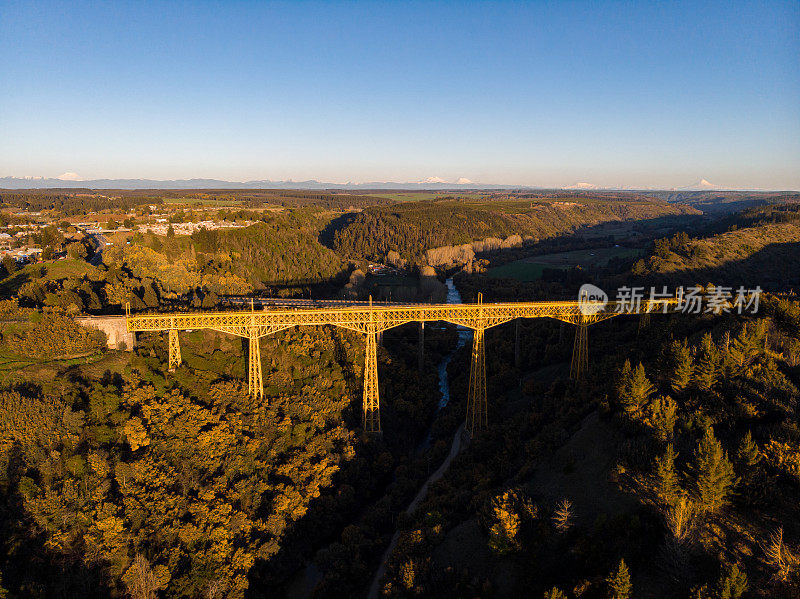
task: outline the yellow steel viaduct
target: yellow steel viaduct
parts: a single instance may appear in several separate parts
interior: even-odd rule
[[[363,426],[365,431],[377,432],[381,431],[377,363],[377,338],[382,332],[407,323],[443,321],[472,329],[473,337],[466,421],[466,428],[472,434],[487,426],[487,405],[484,337],[486,329],[520,318],[551,318],[577,326],[571,366],[571,376],[579,379],[588,367],[588,349],[587,326],[620,315],[636,313],[663,313],[675,311],[678,299],[642,299],[640,305],[622,305],[617,302],[599,303],[575,301],[551,301],[496,303],[483,303],[480,293],[476,304],[446,304],[380,305],[371,303],[330,307],[271,307],[261,310],[213,312],[132,314],[126,305],[126,326],[129,333],[168,331],[169,367],[171,371],[182,363],[178,331],[209,329],[249,339],[248,372],[249,393],[256,397],[263,397],[260,338],[296,326],[332,325],[365,334],[366,342],[363,393]]]

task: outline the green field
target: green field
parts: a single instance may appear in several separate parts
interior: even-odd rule
[[[369,193],[371,197],[385,198],[400,202],[417,201],[434,200],[446,194],[442,194],[433,192],[397,192],[393,193]]]
[[[164,204],[190,206],[188,207],[197,206],[228,207],[240,207],[243,203],[241,200],[229,199],[195,198],[163,198]]]
[[[610,248],[598,248],[548,254],[518,260],[504,265],[490,268],[487,273],[491,278],[509,278],[524,281],[534,281],[540,279],[545,268],[567,269],[579,266],[584,268],[606,265],[611,258],[632,258],[642,254],[642,250],[622,247],[612,247]]]

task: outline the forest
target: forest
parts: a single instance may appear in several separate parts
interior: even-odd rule
[[[611,221],[630,221],[701,214],[692,208],[651,200],[615,202],[597,198],[529,201],[515,199],[508,201],[445,200],[412,202],[384,207],[368,208],[357,214],[343,217],[331,226],[332,246],[340,254],[383,262],[390,251],[397,251],[402,259],[414,264],[426,264],[425,250],[447,246],[458,246],[491,237],[507,237],[518,234],[526,243],[533,244],[543,239],[575,232],[579,228]]]
[[[40,234],[65,257],[22,266],[4,260],[0,286],[0,597],[364,597],[373,582],[380,597],[723,598],[800,596],[800,428],[800,304],[795,293],[798,266],[797,205],[769,205],[707,220],[690,209],[642,200],[631,204],[585,197],[571,204],[502,198],[478,202],[463,198],[401,203],[337,215],[320,205],[261,212],[245,206],[218,210],[218,218],[254,224],[182,235],[126,231],[100,255],[91,240],[47,226]],[[517,353],[515,322],[486,331],[489,428],[462,444],[441,478],[409,509],[422,485],[447,457],[466,414],[471,342],[456,350],[457,330],[451,325],[425,326],[423,361],[418,363],[419,325],[411,324],[386,332],[378,349],[382,436],[360,430],[364,339],[342,329],[311,327],[284,331],[261,340],[265,398],[257,402],[246,394],[247,344],[220,332],[181,332],[182,366],[168,373],[166,335],[141,333],[132,352],[108,350],[103,333],[80,326],[71,316],[118,313],[127,301],[134,310],[217,309],[224,296],[258,294],[327,297],[366,291],[365,259],[385,260],[391,251],[401,279],[417,271],[440,289],[451,275],[464,301],[507,301],[570,298],[584,281],[612,290],[620,284],[760,284],[766,292],[756,314],[622,316],[589,328],[589,373],[576,381],[568,376],[575,328],[543,319],[520,322]],[[489,278],[477,268],[419,266],[466,244],[489,264],[534,254],[615,246],[619,230],[638,245],[641,257],[618,258],[594,269],[547,270],[536,282]],[[441,364],[446,364],[450,402],[439,408]],[[169,219],[182,223],[194,207],[176,207]]]
[[[0,190],[0,207],[9,207],[17,209],[39,212],[44,211],[52,211],[54,216],[68,216],[84,214],[88,212],[99,212],[104,210],[125,211],[147,204],[160,204],[164,201],[157,196],[151,195],[146,196],[120,195],[109,197],[94,190],[85,190],[65,191],[43,190],[19,191]]]

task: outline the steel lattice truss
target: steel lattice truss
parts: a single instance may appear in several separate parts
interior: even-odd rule
[[[126,323],[129,332],[169,331],[169,366],[172,370],[182,362],[177,332],[183,330],[209,329],[250,339],[248,378],[250,395],[263,397],[259,338],[296,326],[335,326],[365,334],[367,338],[365,358],[363,400],[363,421],[365,430],[380,432],[379,399],[376,338],[379,333],[410,322],[428,322],[443,321],[474,330],[467,418],[468,430],[473,433],[487,426],[484,333],[486,329],[521,318],[551,318],[578,326],[571,373],[577,379],[586,368],[588,357],[587,326],[620,315],[636,313],[665,313],[675,311],[679,300],[670,298],[643,300],[636,307],[629,303],[609,302],[605,304],[575,301],[519,302],[507,303],[483,303],[479,293],[479,303],[469,304],[364,305],[338,307],[266,308],[262,310],[215,312],[141,314],[132,315],[126,306]]]
[[[411,322],[443,321],[473,329],[487,329],[520,318],[551,318],[572,324],[597,322],[630,312],[628,306],[613,302],[583,310],[579,301],[531,302],[384,306],[380,305],[334,308],[267,309],[254,311],[202,312],[127,315],[127,328],[132,332],[178,330],[210,329],[243,337],[264,336],[295,326],[311,326],[332,325],[363,333],[384,331]],[[641,312],[670,312],[678,300],[673,299],[643,300]]]

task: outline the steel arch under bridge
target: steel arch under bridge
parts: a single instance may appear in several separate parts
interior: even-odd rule
[[[216,312],[140,314],[132,315],[126,305],[126,324],[129,332],[168,331],[169,369],[174,370],[181,362],[178,330],[209,329],[249,339],[248,374],[249,393],[256,397],[264,397],[259,338],[296,326],[332,325],[365,334],[366,338],[363,396],[363,424],[365,431],[377,432],[381,431],[377,363],[377,334],[406,323],[443,321],[474,330],[466,421],[466,428],[472,434],[487,427],[487,406],[484,334],[486,329],[521,318],[551,318],[577,326],[571,366],[571,377],[580,378],[588,367],[587,326],[619,315],[637,313],[665,313],[674,311],[679,301],[674,298],[642,300],[640,306],[622,305],[617,302],[597,303],[582,301],[559,301],[483,303],[480,293],[476,304],[415,304],[407,305],[370,303],[343,307],[272,308],[259,310]]]

